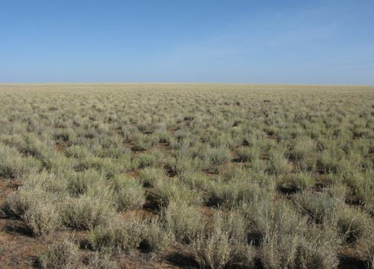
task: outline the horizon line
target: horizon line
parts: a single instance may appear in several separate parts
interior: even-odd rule
[[[225,85],[223,84],[240,85],[258,85],[289,86],[327,86],[356,87],[374,87],[374,84],[328,84],[296,83],[264,83],[230,82],[0,82],[0,85],[16,85],[20,84],[37,85],[60,84],[67,84],[65,85],[72,84],[113,84],[111,85],[118,84],[218,84]]]

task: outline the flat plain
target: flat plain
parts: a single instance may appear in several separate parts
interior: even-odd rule
[[[0,84],[0,268],[315,268],[372,268],[374,263],[374,87],[354,86],[258,85],[237,84]]]

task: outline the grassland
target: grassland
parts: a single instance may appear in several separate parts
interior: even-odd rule
[[[374,87],[193,84],[1,84],[0,90],[0,268],[218,268],[372,268],[374,264]]]

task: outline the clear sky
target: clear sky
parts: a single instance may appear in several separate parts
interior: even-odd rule
[[[225,82],[250,83],[353,84],[374,85],[374,0],[369,0],[284,0],[245,1],[233,0],[140,0],[136,1],[92,0],[23,0],[0,0],[0,83],[17,82]]]

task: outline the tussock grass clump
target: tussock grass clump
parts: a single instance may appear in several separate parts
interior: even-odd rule
[[[211,235],[207,237],[200,237],[196,239],[193,245],[193,248],[197,262],[203,267],[217,268],[218,269],[223,268],[227,266],[230,260],[232,254],[232,250],[230,245],[229,238],[227,234],[222,232],[218,232]]]
[[[325,268],[336,268],[339,263],[338,256],[339,248],[340,250],[341,241],[336,231],[334,228],[328,227],[313,227],[312,225],[302,238],[299,239],[295,260],[293,264],[293,268],[310,268],[314,269]]]
[[[156,220],[146,220],[144,223],[144,228],[142,238],[140,245],[140,249],[144,252],[158,252],[166,248],[171,244],[173,239],[173,235],[166,229],[160,221]]]
[[[61,225],[61,218],[59,214],[58,209],[54,204],[48,204],[37,203],[30,207],[25,213],[22,217],[24,220],[28,228],[32,231],[33,235],[38,236],[44,235],[59,228]]]
[[[254,264],[255,252],[254,248],[246,243],[246,236],[242,229],[240,221],[237,224],[236,219],[233,219],[231,214],[227,219],[218,213],[215,217],[211,230],[198,235],[191,245],[191,248],[197,261],[202,267],[213,268],[225,268],[235,266],[240,266],[246,268],[254,268]]]
[[[48,251],[42,254],[38,257],[38,261],[40,268],[45,269],[69,269],[78,268],[79,263],[81,255],[80,256],[79,248],[76,244],[68,240],[64,240],[62,243],[58,243],[49,247]]]
[[[316,193],[310,190],[307,190],[294,196],[294,201],[299,209],[301,213],[302,213],[308,216],[317,223],[322,223],[327,220],[332,219],[335,215],[335,211],[341,203],[341,202],[337,200],[332,197],[326,192]]]
[[[9,179],[14,178],[19,178],[22,176],[40,171],[42,166],[41,162],[31,156],[26,157],[22,157],[22,156],[16,149],[0,144],[0,177]]]
[[[366,205],[371,205],[374,201],[374,183],[372,179],[374,174],[372,169],[364,173],[354,170],[352,171],[348,171],[343,174],[343,181],[350,189],[352,194],[358,199],[359,203]]]
[[[166,173],[164,169],[158,168],[145,168],[141,170],[140,169],[139,175],[140,179],[144,186],[148,186],[153,187],[156,183],[157,182],[164,180],[165,177],[166,179]]]
[[[115,194],[117,199],[118,210],[122,211],[124,210],[128,210],[132,209],[139,208],[145,203],[145,192],[139,180],[133,178],[123,177],[117,177],[112,180],[114,187]]]
[[[314,179],[313,175],[312,175],[308,173],[294,173],[289,175],[281,178],[279,183],[278,184],[279,188],[281,188],[293,191],[301,191],[305,189],[313,187],[315,183],[315,179]]]
[[[136,150],[146,150],[150,148],[159,142],[157,138],[158,137],[155,137],[147,135],[140,134],[134,137],[134,146]]]
[[[205,227],[205,223],[202,217],[202,215],[198,208],[187,204],[182,202],[176,202],[172,201],[166,208],[165,207],[161,213],[166,232],[167,231],[174,235],[175,239],[179,242],[185,243],[189,243],[193,241],[200,234],[204,231]]]
[[[242,201],[250,196],[252,192],[250,185],[246,181],[233,180],[228,182],[221,180],[217,181],[211,183],[209,190],[209,199],[208,203],[216,206],[220,206],[226,208],[231,208],[238,204]]]
[[[173,180],[169,179],[162,179],[164,180],[159,180],[154,184],[154,188],[152,192],[158,201],[160,206],[167,206],[170,202],[175,201],[179,201],[184,202],[191,205],[198,205],[202,204],[203,199],[201,193],[194,189],[189,188],[188,186],[178,181]]]
[[[309,157],[311,157],[314,153],[315,155],[316,146],[316,142],[311,139],[312,138],[306,137],[298,137],[295,141],[292,149],[289,154],[291,160],[300,161],[302,161]]]
[[[265,268],[290,268],[295,259],[295,254],[297,249],[298,237],[307,228],[307,220],[301,216],[301,215],[284,205],[279,206],[270,209],[269,213],[265,215],[266,221],[264,226],[262,227],[263,239],[260,246],[261,252],[261,259]]]
[[[105,224],[114,216],[115,212],[115,207],[114,194],[112,190],[108,189],[98,189],[96,193],[94,192],[89,192],[77,198],[67,198],[64,202],[61,207],[61,215],[64,225],[77,229],[81,230],[91,229],[97,226]],[[101,195],[97,195],[99,191]]]
[[[245,162],[251,162],[255,160],[260,158],[260,148],[258,147],[248,147],[250,148],[244,147],[246,148],[239,148],[236,153],[239,157],[240,161]]]
[[[138,168],[141,169],[142,169],[146,167],[153,167],[157,165],[163,158],[162,157],[162,153],[158,151],[153,151],[149,153],[143,153],[138,155],[133,161],[133,166]]]
[[[341,183],[336,183],[332,185],[330,185],[322,190],[327,193],[327,194],[333,198],[343,202],[345,202],[349,193],[348,188],[347,186]]]
[[[165,128],[157,128],[154,133],[155,139],[161,143],[170,143],[171,136]]]
[[[238,266],[244,268],[255,268],[254,265],[255,251],[253,247],[243,244],[233,245],[230,239],[226,233],[218,232],[212,234],[207,237],[199,237],[193,244],[193,249],[195,257],[200,266],[204,268],[228,268]]]
[[[56,130],[53,136],[56,141],[60,142],[64,142],[66,143],[74,141],[76,138],[76,134],[73,129],[69,128],[70,129],[60,129]]]
[[[289,163],[287,158],[284,156],[284,152],[281,148],[277,150],[273,150],[270,155],[269,159],[268,172],[274,174],[280,175],[285,174],[291,172],[291,167]]]
[[[114,260],[111,254],[111,253],[106,254],[108,253],[95,252],[90,258],[88,265],[87,265],[82,268],[93,269],[120,269],[120,267],[118,263]]]
[[[339,161],[338,157],[331,152],[324,150],[318,157],[317,162],[317,166],[325,173],[337,173],[339,170],[340,164],[339,166]]]
[[[102,187],[105,183],[105,176],[101,173],[93,169],[89,169],[82,172],[77,172],[73,171],[70,173],[66,174],[67,185],[67,189],[70,195],[74,197],[77,197],[84,194],[91,188],[98,188]]]
[[[367,259],[367,264],[368,268],[372,269],[373,267],[374,269],[374,244],[371,242],[370,242],[366,249]]]
[[[29,182],[25,182],[24,186],[16,192],[12,192],[7,196],[6,205],[6,210],[9,214],[20,218],[24,220],[26,225],[35,236],[39,236],[44,235],[59,228],[61,225],[61,218],[58,206],[58,199],[62,197],[56,193],[46,191],[48,185],[43,185],[43,178],[40,178],[40,182],[35,183],[31,178]],[[54,185],[49,185],[50,187]]]
[[[337,226],[342,236],[346,242],[350,243],[354,243],[361,239],[369,238],[373,223],[367,215],[361,211],[357,209],[348,207],[349,206],[345,206],[341,209],[337,210],[338,218],[337,222]]]
[[[241,180],[234,179],[229,181],[222,180],[212,181],[208,190],[208,204],[228,209],[239,207],[244,204],[250,204],[254,206],[259,200],[266,199],[274,194],[275,189],[271,178],[266,178],[268,186],[259,182],[253,181],[251,179]]]
[[[89,150],[88,148],[82,145],[73,145],[69,147],[65,150],[65,153],[68,158],[69,157],[80,159],[90,157],[88,156],[93,156],[93,155]]]
[[[92,246],[95,250],[104,251],[129,252],[141,247],[146,251],[156,251],[165,247],[169,244],[170,240],[169,236],[161,227],[157,221],[148,221],[142,222],[134,217],[125,219],[118,217],[111,220],[108,224],[99,226],[90,231],[89,237]]]
[[[335,268],[338,264],[337,254],[340,244],[337,232],[328,226],[318,227],[314,224],[308,225],[307,219],[295,211],[283,205],[279,206],[269,215],[268,224],[264,230],[264,237],[260,247],[261,251],[261,259],[265,268]]]
[[[144,227],[143,223],[138,220],[134,219],[124,219],[116,218],[103,225],[98,226],[94,229],[90,231],[90,241],[94,249],[102,251],[104,250],[123,251],[128,251],[136,249],[142,241],[142,236]]]
[[[206,159],[202,159],[195,157],[194,158],[190,156],[184,151],[181,150],[181,152],[179,156],[173,157],[168,158],[165,162],[164,169],[171,175],[181,176],[186,173],[189,173],[199,171],[209,167],[210,166],[209,161],[206,157]]]
[[[212,166],[221,165],[225,164],[231,161],[232,157],[231,151],[228,149],[223,147],[215,148],[210,148],[210,147],[206,150],[205,154],[207,155],[203,158],[207,158],[209,160],[209,164]]]
[[[59,228],[61,224],[61,220],[58,209],[55,203],[53,203],[53,197],[49,194],[43,191],[39,190],[35,190],[33,191],[29,190],[27,191],[21,191],[18,193],[12,193],[8,196],[7,201],[6,207],[8,212],[12,215],[19,217],[24,220],[26,225],[35,236],[39,236],[44,235]]]
[[[181,175],[180,176],[180,180],[184,182],[185,184],[189,186],[193,189],[203,190],[207,189],[207,187],[209,183],[209,179],[204,173],[194,172],[188,172]]]

